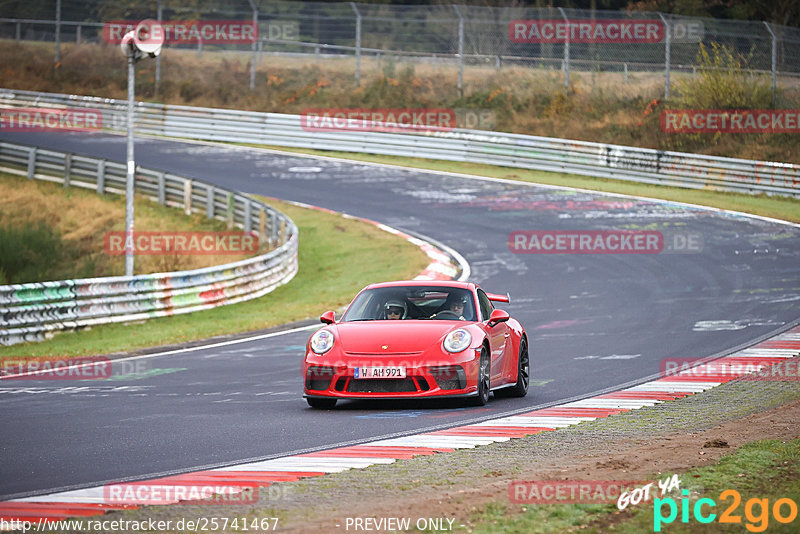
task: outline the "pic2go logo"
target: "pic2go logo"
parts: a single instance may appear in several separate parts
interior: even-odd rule
[[[768,528],[770,512],[779,523],[786,524],[791,523],[797,518],[798,512],[797,504],[790,498],[782,498],[775,500],[770,509],[770,500],[766,498],[751,498],[744,504],[744,513],[747,521],[745,525],[747,530],[751,532],[763,532]],[[682,494],[680,509],[682,523],[690,523],[690,509],[695,520],[700,523],[707,524],[713,522],[718,516],[710,510],[716,508],[717,504],[712,498],[702,498],[696,501],[693,505],[689,503],[689,490],[683,489]],[[654,507],[653,524],[654,532],[661,532],[663,524],[671,524],[677,519],[678,511],[678,505],[673,498],[654,498]],[[742,517],[736,513],[742,499],[738,490],[726,489],[719,494],[719,501],[726,501],[731,498],[731,503],[719,516],[718,523],[742,524]],[[665,505],[668,511],[664,516],[665,511]]]

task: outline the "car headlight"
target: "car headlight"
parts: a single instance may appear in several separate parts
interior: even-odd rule
[[[472,341],[470,333],[464,329],[456,329],[448,334],[443,342],[443,346],[446,351],[453,353],[461,352],[467,349],[470,345]]]
[[[323,354],[331,349],[334,344],[334,335],[329,330],[321,329],[312,336],[310,340],[310,346],[312,351],[318,354]]]

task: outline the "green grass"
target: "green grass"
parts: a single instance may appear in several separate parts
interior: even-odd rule
[[[800,517],[787,524],[780,524],[772,513],[774,504],[778,499],[787,498],[800,505],[800,437],[789,442],[770,440],[751,442],[712,465],[680,474],[681,487],[689,490],[688,502],[689,520],[683,524],[681,512],[682,495],[677,492],[672,493],[676,503],[677,516],[671,524],[661,523],[661,532],[678,533],[702,533],[759,531],[797,533]],[[614,504],[552,504],[544,505],[492,502],[475,512],[467,526],[470,532],[477,534],[490,533],[586,532],[593,533],[618,532],[624,534],[635,534],[654,531],[654,500],[629,507],[620,514]],[[738,507],[731,510],[731,517],[739,516],[741,522],[728,525],[719,523],[720,515],[735,503],[732,497],[726,495],[721,499],[719,494],[728,489],[737,491],[742,496]],[[700,497],[711,499],[717,504],[713,510],[706,503],[702,508],[702,514],[716,513],[716,520],[702,525],[693,515],[694,505]],[[769,515],[763,515],[755,502],[748,504],[749,499],[768,499]],[[664,517],[669,516],[669,505],[663,504],[661,512]],[[787,517],[790,512],[789,505],[783,504],[781,514]],[[653,475],[652,480],[665,477],[669,474]]]
[[[93,355],[187,341],[220,335],[259,329],[317,316],[329,309],[336,309],[347,304],[361,287],[373,282],[414,277],[428,265],[428,258],[415,246],[372,225],[316,210],[305,209],[271,199],[262,199],[293,218],[300,231],[299,272],[291,282],[258,299],[234,305],[221,307],[206,311],[157,319],[133,325],[105,325],[82,331],[57,333],[52,340],[0,348],[0,357]]]
[[[574,175],[461,162],[451,162],[429,159],[329,151],[271,146],[262,148],[299,153],[334,157],[359,161],[396,165],[439,171],[507,179],[533,183],[585,189],[613,193],[662,199],[748,213],[800,223],[800,199],[795,198],[680,188]]]

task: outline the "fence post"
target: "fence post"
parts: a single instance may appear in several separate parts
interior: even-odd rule
[[[668,100],[670,96],[670,81],[671,59],[671,29],[666,19],[660,12],[659,15],[664,25],[665,39],[665,94],[664,99]]]
[[[64,171],[64,178],[63,187],[68,188],[70,185],[70,179],[72,159],[72,154],[67,153],[69,154],[65,154]]]
[[[569,30],[567,30],[564,45],[564,63],[565,85],[565,92],[568,92],[570,84],[570,66],[569,62],[570,58],[570,51]],[[569,20],[564,11],[560,6],[558,9],[560,12],[568,28],[569,28]]]
[[[154,95],[158,95],[158,91],[161,75],[161,53],[156,58],[155,78],[154,87]],[[161,0],[157,0],[157,20],[160,25],[162,21],[162,4]]]
[[[463,97],[463,55],[464,33],[464,20],[458,5],[453,5],[459,19],[458,30],[458,85],[459,95]]]
[[[54,64],[57,69],[60,62],[60,38],[61,16],[61,0],[57,0],[56,7],[55,35],[55,47]]]
[[[250,91],[254,91],[255,89],[256,68],[257,50],[257,41],[253,41],[252,46],[251,70],[250,77]],[[258,10],[253,0],[248,0],[250,4],[252,11],[253,25],[257,34],[258,24]]]
[[[772,91],[772,104],[773,110],[776,106],[776,95],[777,73],[777,37],[768,22],[762,21],[771,35],[772,39],[771,61]]]
[[[28,155],[27,178],[29,179],[33,179],[35,174],[36,161],[38,148],[32,147]]]
[[[356,87],[360,87],[360,73],[361,53],[362,17],[357,7],[354,2],[350,2],[351,7],[356,15],[356,33],[355,40],[356,38],[355,49],[356,60],[355,75],[355,81]]]
[[[96,189],[98,194],[104,194],[104,185],[105,179],[106,161],[104,160],[98,161],[97,174]]]

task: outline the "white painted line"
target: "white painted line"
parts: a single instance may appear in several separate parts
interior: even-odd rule
[[[213,348],[221,347],[241,343],[258,340],[319,328],[322,326],[314,324],[307,326],[276,332],[210,344],[184,348],[143,355],[114,359],[91,362],[64,367],[34,371],[13,375],[5,375],[1,379],[14,379],[23,377],[55,372],[61,372],[73,369],[80,369],[97,365],[105,365],[109,363],[146,359],[186,352],[190,352]]]

